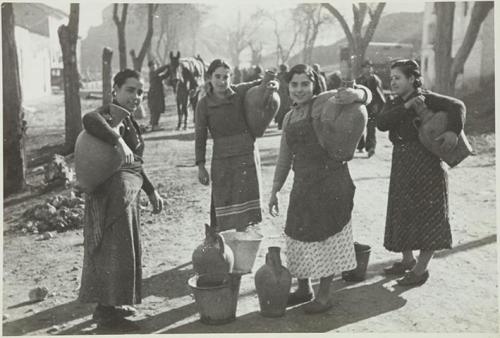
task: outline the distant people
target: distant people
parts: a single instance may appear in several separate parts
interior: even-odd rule
[[[331,90],[338,89],[342,84],[342,80],[341,73],[340,71],[336,71],[327,77],[327,90]]]
[[[280,84],[278,93],[280,97],[280,106],[275,118],[275,121],[278,125],[278,129],[282,130],[282,125],[283,119],[286,113],[290,110],[291,102],[289,95],[288,84],[286,80],[287,73],[289,69],[288,64],[281,64],[279,67],[279,71],[277,75],[278,80]]]
[[[167,78],[168,74],[167,75],[168,64],[157,69],[157,64],[154,60],[148,61],[149,73],[149,84],[148,101],[148,105],[150,112],[150,120],[152,131],[160,130],[159,124],[160,114],[164,113],[165,107],[165,97],[163,84],[163,80]]]
[[[319,64],[318,63],[314,63],[316,64],[313,64],[312,68],[319,78],[318,77],[320,87],[322,91],[326,91],[327,90],[326,77],[325,73],[321,71],[321,68]]]
[[[362,152],[365,148],[369,158],[375,154],[376,142],[376,119],[377,115],[382,108],[386,101],[384,94],[383,95],[382,83],[381,79],[374,73],[372,61],[366,60],[362,65],[362,74],[356,79],[356,83],[363,85],[371,90],[372,94],[372,102],[367,106],[368,120],[366,130],[366,137],[364,134],[361,138],[358,145],[358,150]]]
[[[422,90],[422,77],[419,66],[414,60],[400,60],[391,65],[391,88],[397,96],[394,100],[387,102],[377,118],[377,127],[382,131],[389,131],[389,139],[393,144],[392,161],[384,241],[384,247],[389,251],[402,253],[402,260],[384,269],[386,274],[405,276],[397,282],[404,286],[414,286],[424,284],[429,277],[428,266],[435,250],[451,249],[452,239],[449,221],[448,186],[447,172],[442,166],[441,160],[422,145],[418,137],[418,131],[414,124],[417,115],[412,106],[414,101],[424,101],[428,108],[434,111],[444,111],[448,118],[448,129],[436,139],[442,142],[442,151],[449,151],[455,147],[464,124],[465,116],[465,106],[462,102],[454,98]],[[421,250],[417,260],[413,257],[413,250]]]

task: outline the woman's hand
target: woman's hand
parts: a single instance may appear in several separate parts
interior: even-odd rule
[[[209,185],[210,181],[209,178],[209,174],[205,167],[201,165],[198,168],[198,178],[200,183],[204,185]]]
[[[365,95],[364,91],[360,89],[350,88],[341,87],[337,89],[337,93],[336,93],[331,101],[334,103],[339,104],[350,104],[356,101],[361,101],[363,100]]]
[[[119,151],[124,163],[129,164],[133,163],[134,158],[134,154],[122,138],[120,136],[117,146],[118,151]]]
[[[279,210],[277,194],[273,192],[272,191],[268,206],[270,215],[274,217],[279,215]]]
[[[405,108],[408,109],[412,108],[412,107],[416,109],[422,107],[424,107],[425,103],[425,98],[423,95],[419,95],[411,99],[404,103]]]
[[[149,200],[151,204],[153,207],[153,214],[157,214],[161,212],[163,208],[163,200],[159,194],[158,192],[154,191],[154,192],[148,195]]]
[[[453,150],[456,146],[458,142],[458,138],[457,134],[451,131],[447,131],[434,140],[440,143],[440,151],[446,153],[447,153]]]

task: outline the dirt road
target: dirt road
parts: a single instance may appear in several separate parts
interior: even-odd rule
[[[190,260],[192,251],[202,241],[204,234],[203,223],[209,220],[209,189],[198,184],[194,159],[194,136],[192,128],[180,132],[172,130],[176,117],[172,113],[163,115],[161,124],[166,130],[146,134],[146,170],[168,202],[166,213],[155,217],[148,211],[143,212],[144,301],[139,307],[142,314],[134,319],[142,326],[142,333],[328,332],[473,332],[492,333],[498,331],[496,216],[494,149],[470,158],[449,173],[451,219],[454,249],[437,253],[430,266],[430,278],[424,286],[408,289],[398,287],[395,281],[382,275],[381,268],[399,259],[398,255],[388,252],[382,247],[392,148],[385,134],[379,133],[377,152],[370,160],[359,154],[349,165],[357,188],[353,220],[355,239],[373,246],[366,281],[357,284],[344,282],[336,276],[331,290],[335,306],[328,313],[306,317],[300,308],[289,309],[283,318],[271,319],[261,317],[252,274],[243,276],[236,321],[223,326],[208,326],[200,323],[195,305],[186,282],[193,272]],[[58,234],[49,241],[35,241],[36,236],[7,233],[4,237],[3,296],[3,335],[75,334],[97,333],[90,320],[93,307],[75,303],[80,278],[84,239],[80,230]],[[254,270],[262,265],[267,247],[273,245],[284,247],[282,230],[292,179],[290,175],[286,185],[279,195],[281,215],[272,219],[267,213],[259,228],[264,237]],[[258,142],[261,151],[264,204],[267,205],[278,148],[280,132],[273,126]],[[4,209],[4,220],[15,227],[19,213],[34,203],[48,197],[42,196],[10,203]],[[35,286],[46,286],[50,292],[49,298],[39,303],[28,303],[28,291]]]

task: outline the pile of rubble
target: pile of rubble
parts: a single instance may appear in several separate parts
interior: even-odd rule
[[[25,212],[23,216],[27,221],[23,229],[23,232],[34,233],[42,233],[52,231],[63,232],[72,229],[77,229],[83,227],[84,201],[81,197],[77,197],[73,191],[70,191],[69,196],[57,195],[46,200],[46,202],[36,205]]]

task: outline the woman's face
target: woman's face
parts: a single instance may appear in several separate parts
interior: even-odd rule
[[[119,105],[125,108],[130,112],[134,112],[138,107],[142,99],[143,95],[143,85],[142,81],[132,77],[130,77],[119,87],[115,85],[114,89],[116,94],[115,99]]]
[[[309,101],[313,95],[313,83],[306,74],[302,73],[303,74],[294,74],[291,79],[289,83],[289,90],[290,96],[293,102],[299,104]]]
[[[225,93],[228,89],[230,85],[230,80],[231,74],[230,70],[225,67],[217,67],[211,76],[210,81],[213,87],[214,93],[221,95],[225,94]]]
[[[401,97],[407,95],[415,90],[414,85],[415,77],[413,76],[407,77],[397,66],[396,68],[391,69],[391,86],[393,93],[394,93]]]

